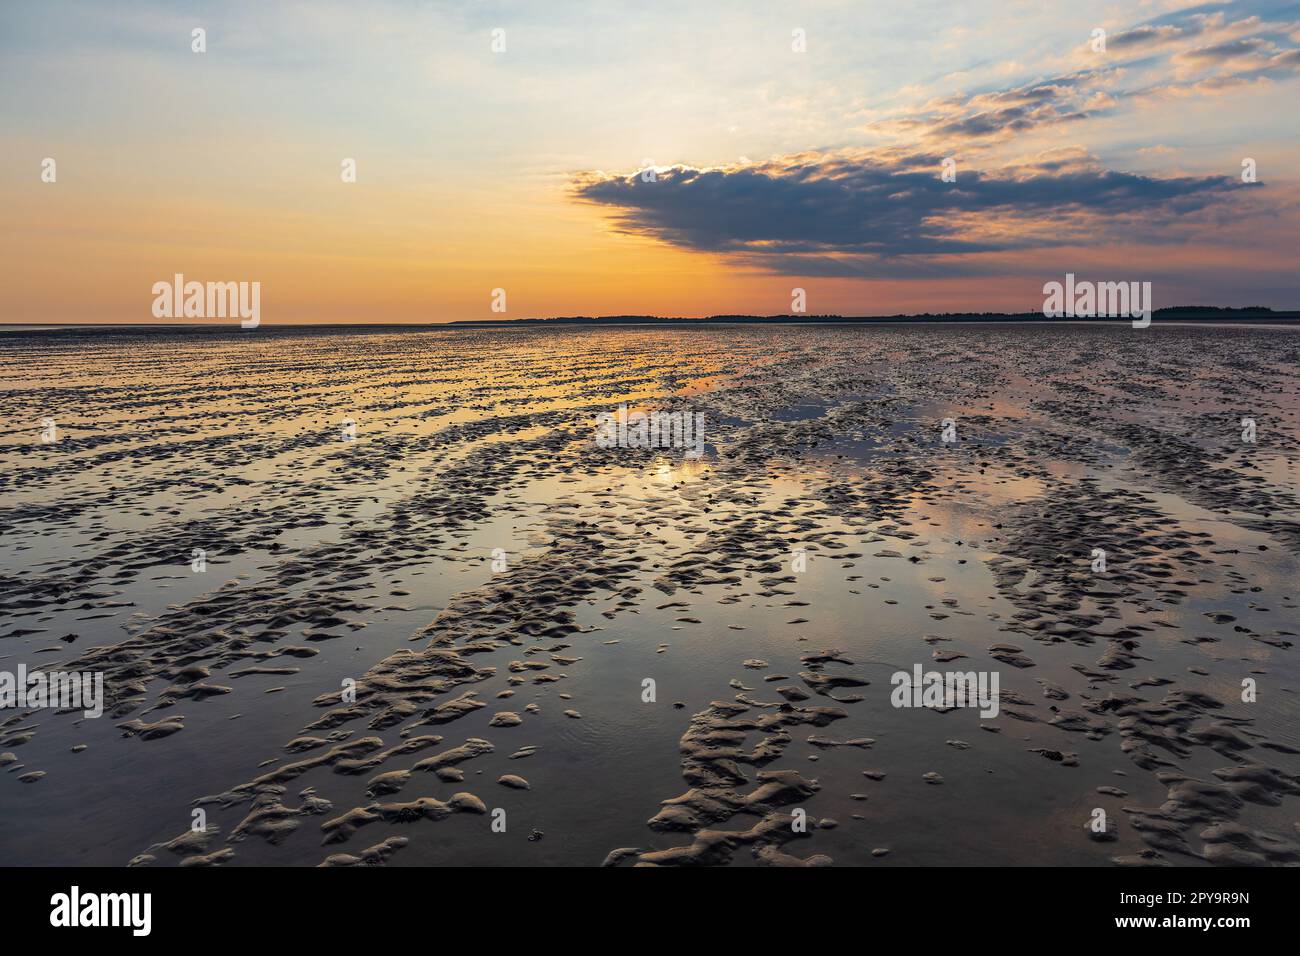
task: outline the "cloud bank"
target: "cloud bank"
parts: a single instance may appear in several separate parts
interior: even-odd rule
[[[656,174],[584,172],[571,182],[576,199],[608,209],[614,229],[696,252],[726,255],[739,263],[778,273],[908,277],[997,273],[993,257],[1015,251],[1142,242],[1157,246],[1204,239],[1226,222],[1260,214],[1263,206],[1248,199],[1263,182],[1243,183],[1233,161],[1223,175],[1141,174],[1106,167],[1079,142],[1095,121],[1121,114],[1166,109],[1171,100],[1213,96],[1249,84],[1293,80],[1300,69],[1300,5],[1258,2],[1204,5],[1173,12],[1109,35],[1104,53],[1087,44],[1060,53],[1057,63],[1070,68],[998,89],[928,98],[863,127],[863,133],[894,145],[806,152],[765,162],[706,167],[683,164],[654,170]],[[954,181],[943,181],[940,164],[950,155],[960,164]],[[1021,158],[1013,150],[1037,134],[1039,152]],[[1042,151],[1043,135],[1072,144]]]

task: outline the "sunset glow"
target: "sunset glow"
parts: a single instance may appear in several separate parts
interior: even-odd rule
[[[1295,306],[1297,201],[1293,112],[1300,61],[1300,15],[1289,4],[1253,1],[1221,4],[1145,3],[1139,13],[1099,15],[1071,3],[949,4],[788,3],[608,5],[473,3],[310,4],[135,4],[128,13],[94,3],[8,4],[0,13],[0,67],[6,148],[0,158],[0,198],[7,212],[0,266],[8,322],[148,322],[151,284],[180,270],[203,279],[261,281],[267,322],[433,322],[491,317],[491,290],[508,290],[507,317],[635,313],[691,315],[788,312],[792,287],[806,288],[811,313],[1037,309],[1042,282],[1069,272],[1137,272],[1154,282],[1157,304]],[[207,52],[191,52],[192,28],[206,29]],[[1109,32],[1104,54],[1089,47],[1094,28]],[[44,158],[57,160],[57,182],[41,181]],[[356,160],[356,183],[341,182],[343,160]],[[952,157],[957,180],[941,182],[941,160]],[[1255,160],[1257,181],[1241,182],[1244,159]],[[504,30],[504,51],[493,52],[494,29]]]

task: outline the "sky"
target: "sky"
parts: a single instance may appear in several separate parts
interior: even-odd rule
[[[800,288],[809,312],[868,316],[906,312],[1041,310],[1044,284],[1064,278],[1152,282],[1154,305],[1300,306],[1300,2],[950,2],[708,0],[265,2],[0,2],[0,322],[155,322],[153,284],[165,280],[260,282],[262,322],[434,322],[558,315],[788,313]],[[193,52],[193,29],[205,30],[206,52]],[[356,161],[356,182],[343,181],[345,159]]]

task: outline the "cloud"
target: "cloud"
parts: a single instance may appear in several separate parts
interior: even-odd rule
[[[637,174],[581,173],[572,184],[575,198],[607,210],[615,230],[726,258],[729,264],[780,274],[904,278],[1005,275],[1031,253],[1062,249],[1202,244],[1268,209],[1254,191],[1263,184],[1242,184],[1235,176],[1145,175],[1106,168],[1082,145],[1068,145],[1033,154],[1049,142],[1084,142],[1099,118],[1166,109],[1171,101],[1213,96],[1294,77],[1300,68],[1300,6],[1290,0],[1243,0],[1174,10],[1125,29],[1111,30],[1104,54],[1082,46],[1060,50],[1042,74],[1012,83],[925,98],[912,86],[913,103],[863,113],[873,120],[855,130],[882,146],[803,153],[760,163],[719,166],[679,165],[660,170],[652,183]],[[953,155],[962,163],[956,183],[942,182],[939,162]],[[969,82],[969,74],[958,71],[945,79]]]
[[[1111,51],[1145,50],[1176,41],[1203,29],[1201,25],[1195,27],[1168,25],[1160,26],[1144,25],[1112,36],[1107,41],[1107,48]]]
[[[939,148],[949,149],[960,143],[968,144],[1011,139],[1037,129],[1075,123],[1107,111],[1115,102],[1102,91],[1109,69],[1079,71],[1005,89],[971,95],[958,95],[932,100],[902,115],[874,125],[872,131],[922,140]]]
[[[1231,4],[1208,4],[1175,11],[1108,36],[1105,52],[1094,51],[1085,36],[1065,60],[1072,68],[1008,88],[947,95],[904,108],[864,129],[874,134],[909,139],[946,152],[988,150],[1035,133],[1065,131],[1086,125],[1087,121],[1125,111],[1162,108],[1159,101],[1228,92],[1258,82],[1291,78],[1300,70],[1300,4],[1270,0],[1249,0]]]
[[[1256,54],[1270,46],[1263,39],[1256,37],[1234,39],[1198,48],[1178,54],[1174,59],[1190,63],[1221,63],[1244,56]]]
[[[762,164],[709,168],[680,165],[656,171],[653,181],[639,172],[623,175],[583,174],[572,184],[577,199],[611,209],[616,229],[694,251],[737,255],[770,271],[865,275],[889,260],[891,273],[929,274],[944,267],[937,259],[1073,243],[1101,243],[1153,231],[1246,187],[1229,176],[1158,178],[1103,169],[1082,149],[1055,150],[1026,162],[990,170],[958,170],[956,183],[941,181],[941,155],[882,150],[792,157]]]

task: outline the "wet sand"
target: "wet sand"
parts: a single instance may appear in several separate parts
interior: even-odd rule
[[[13,864],[134,865],[1272,865],[1300,863],[1297,572],[1300,567],[1300,332],[1280,329],[1048,325],[799,328],[12,332],[0,340],[5,423],[0,440],[0,667],[102,671],[109,703],[101,719],[50,710],[0,710],[0,857]],[[707,453],[598,447],[594,421],[619,405],[704,413]],[[914,667],[998,672],[1000,713],[891,707],[891,674]],[[1257,421],[1257,442],[1242,442],[1242,417]],[[58,441],[40,441],[43,418],[57,422]]]

